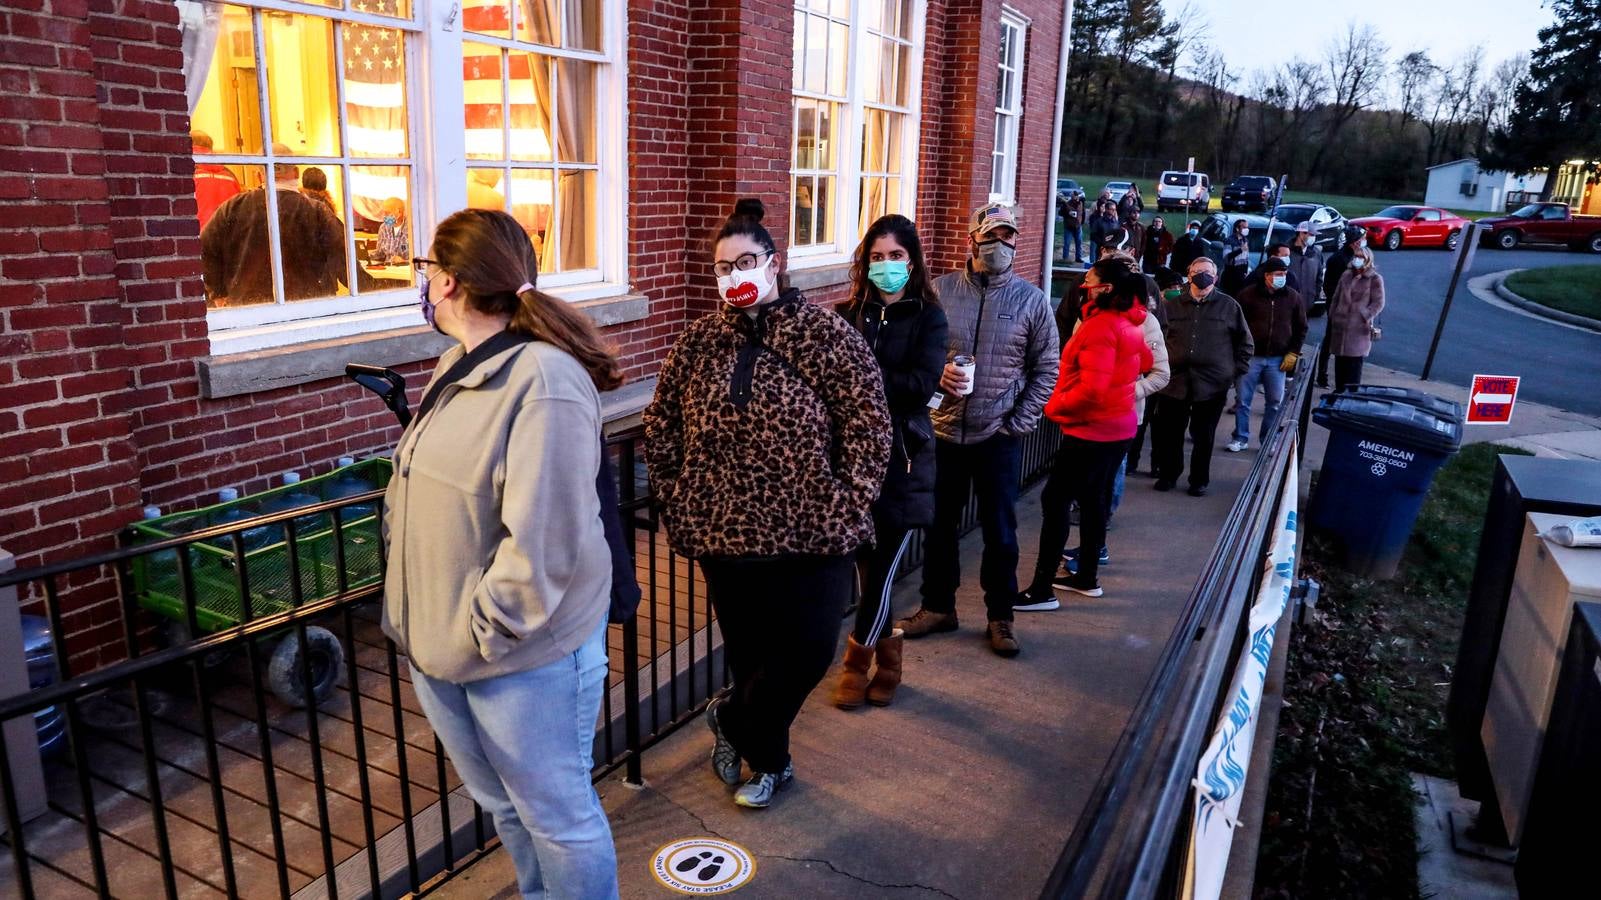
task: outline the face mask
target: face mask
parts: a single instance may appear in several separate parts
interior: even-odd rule
[[[1272,289],[1276,291],[1284,288],[1286,281],[1286,277],[1282,275],[1277,275],[1269,278],[1268,283]]]
[[[392,214],[384,216],[383,224],[392,227],[396,224],[396,217]]]
[[[1015,252],[1015,248],[1001,241],[993,241],[977,245],[975,252],[975,258],[982,270],[990,274],[1004,274],[1011,269]]]
[[[1161,296],[1170,301],[1176,301],[1180,299],[1183,292],[1182,288],[1175,287],[1163,291]]]
[[[420,294],[420,307],[424,318],[428,325],[437,332],[444,333],[436,321],[436,315],[437,305],[429,298],[429,282],[425,280],[421,285]]]
[[[728,275],[717,277],[719,293],[727,304],[739,309],[749,308],[767,298],[773,287],[768,266],[764,265],[748,271],[735,270]]]
[[[869,263],[867,277],[881,293],[888,295],[896,293],[903,289],[909,278],[909,265],[907,261],[889,260]]]
[[[1208,272],[1203,271],[1194,274],[1190,276],[1190,283],[1196,287],[1204,290],[1210,288],[1215,282],[1215,276]]]
[[[1188,229],[1187,234],[1192,238],[1198,237],[1199,233],[1199,227],[1193,227]]]
[[[1366,248],[1367,244],[1366,239],[1357,241],[1354,246],[1358,249],[1362,249]]]
[[[1367,260],[1361,257],[1354,257],[1350,262],[1350,267],[1354,269],[1360,269],[1365,267]]]

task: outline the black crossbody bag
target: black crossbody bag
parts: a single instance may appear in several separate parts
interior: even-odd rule
[[[600,464],[596,479],[596,489],[604,532],[610,551],[612,566],[612,582],[608,618],[611,623],[622,623],[634,618],[642,598],[635,574],[635,566],[632,549],[627,542],[612,463],[603,443]],[[445,387],[460,380],[482,362],[508,349],[536,339],[507,330],[492,336],[452,365],[427,391],[414,419],[419,423],[437,402]]]

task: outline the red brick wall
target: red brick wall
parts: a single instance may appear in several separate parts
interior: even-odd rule
[[[1051,183],[1054,115],[1060,53],[1060,40],[1064,3],[1045,0],[1013,0],[1009,6],[1031,19],[1025,46],[1024,77],[1024,112],[1020,128],[1017,196],[1023,227],[1016,263],[1017,270],[1031,282],[1039,283],[1046,257],[1045,236],[1047,219],[1054,215],[1054,187]],[[984,81],[991,96],[990,103],[993,108],[995,54],[999,44],[998,5],[987,38],[995,47],[990,51],[989,76]]]

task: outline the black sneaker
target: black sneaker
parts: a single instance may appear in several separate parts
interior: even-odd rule
[[[1205,497],[1208,493],[1208,485],[1191,485],[1188,490],[1188,494],[1193,497]]]
[[[1162,492],[1172,491],[1175,486],[1175,481],[1163,478],[1157,480],[1154,485],[1155,490]]]
[[[1075,575],[1063,577],[1059,577],[1053,580],[1052,588],[1078,594],[1086,597],[1097,598],[1103,596],[1103,591],[1098,582],[1085,583]]]
[[[722,782],[730,786],[738,784],[741,772],[741,759],[736,749],[724,736],[717,717],[717,710],[723,701],[719,699],[709,704],[705,716],[708,727],[714,735],[714,745],[711,755],[712,770]]]
[[[1063,552],[1064,568],[1071,574],[1076,575],[1078,571],[1078,563],[1080,548],[1073,548]],[[1109,549],[1103,545],[1098,555],[1098,565],[1104,567],[1110,564]]]
[[[1043,595],[1036,595],[1030,590],[1026,590],[1019,593],[1014,601],[1013,606],[1014,611],[1052,611],[1060,608],[1060,603],[1052,593],[1047,593]]]

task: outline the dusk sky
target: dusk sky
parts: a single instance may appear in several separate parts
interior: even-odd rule
[[[1319,59],[1326,44],[1343,34],[1348,24],[1372,25],[1396,58],[1414,49],[1425,49],[1435,61],[1449,63],[1476,44],[1484,45],[1489,66],[1517,53],[1530,51],[1538,44],[1537,31],[1552,21],[1552,11],[1538,0],[1392,0],[1380,3],[1331,4],[1323,3],[1265,3],[1260,0],[1190,0],[1209,30],[1208,44],[1222,49],[1231,66],[1246,73],[1259,68],[1271,68],[1297,55],[1310,60]],[[1170,16],[1185,6],[1186,0],[1161,0]]]

